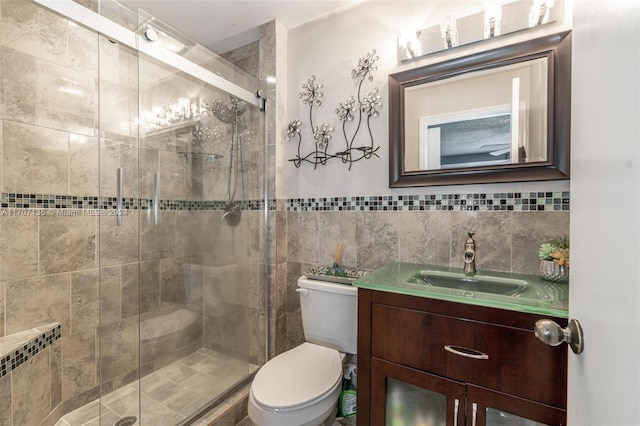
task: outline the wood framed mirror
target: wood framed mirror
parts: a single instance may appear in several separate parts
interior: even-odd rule
[[[389,75],[390,187],[402,187],[568,179],[570,163],[571,91],[571,32],[564,32]]]

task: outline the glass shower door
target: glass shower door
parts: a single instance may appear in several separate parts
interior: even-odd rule
[[[260,345],[251,343],[259,339],[258,291],[261,255],[260,237],[263,226],[261,219],[264,209],[262,175],[264,164],[264,115],[259,108],[147,54],[139,53],[139,74],[140,308],[140,415],[143,424],[175,424],[188,418],[247,379],[257,367]],[[155,49],[168,49],[230,79],[238,79],[255,92],[259,82],[216,57],[162,23],[140,11],[139,31]]]

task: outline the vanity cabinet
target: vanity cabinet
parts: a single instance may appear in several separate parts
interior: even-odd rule
[[[566,425],[567,346],[550,347],[537,340],[533,332],[534,323],[545,316],[521,312],[359,288],[358,305],[358,425],[386,425],[391,426],[420,424],[465,425]],[[565,327],[567,319],[550,317]]]

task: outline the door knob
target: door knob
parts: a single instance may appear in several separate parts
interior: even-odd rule
[[[567,327],[563,328],[555,322],[549,319],[541,319],[536,322],[534,328],[534,333],[537,338],[544,343],[551,346],[557,346],[564,342],[567,343],[575,354],[579,354],[583,352],[584,348],[584,340],[582,327],[578,321],[574,319],[570,320]]]

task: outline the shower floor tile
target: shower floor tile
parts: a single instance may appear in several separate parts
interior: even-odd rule
[[[62,417],[55,426],[112,426],[118,419],[128,416],[135,416],[139,418],[136,425],[173,425],[184,419],[238,381],[257,369],[256,365],[250,365],[225,355],[203,348],[143,378],[138,382],[127,385],[103,396],[100,401],[96,400]],[[137,392],[140,387],[141,395]]]

